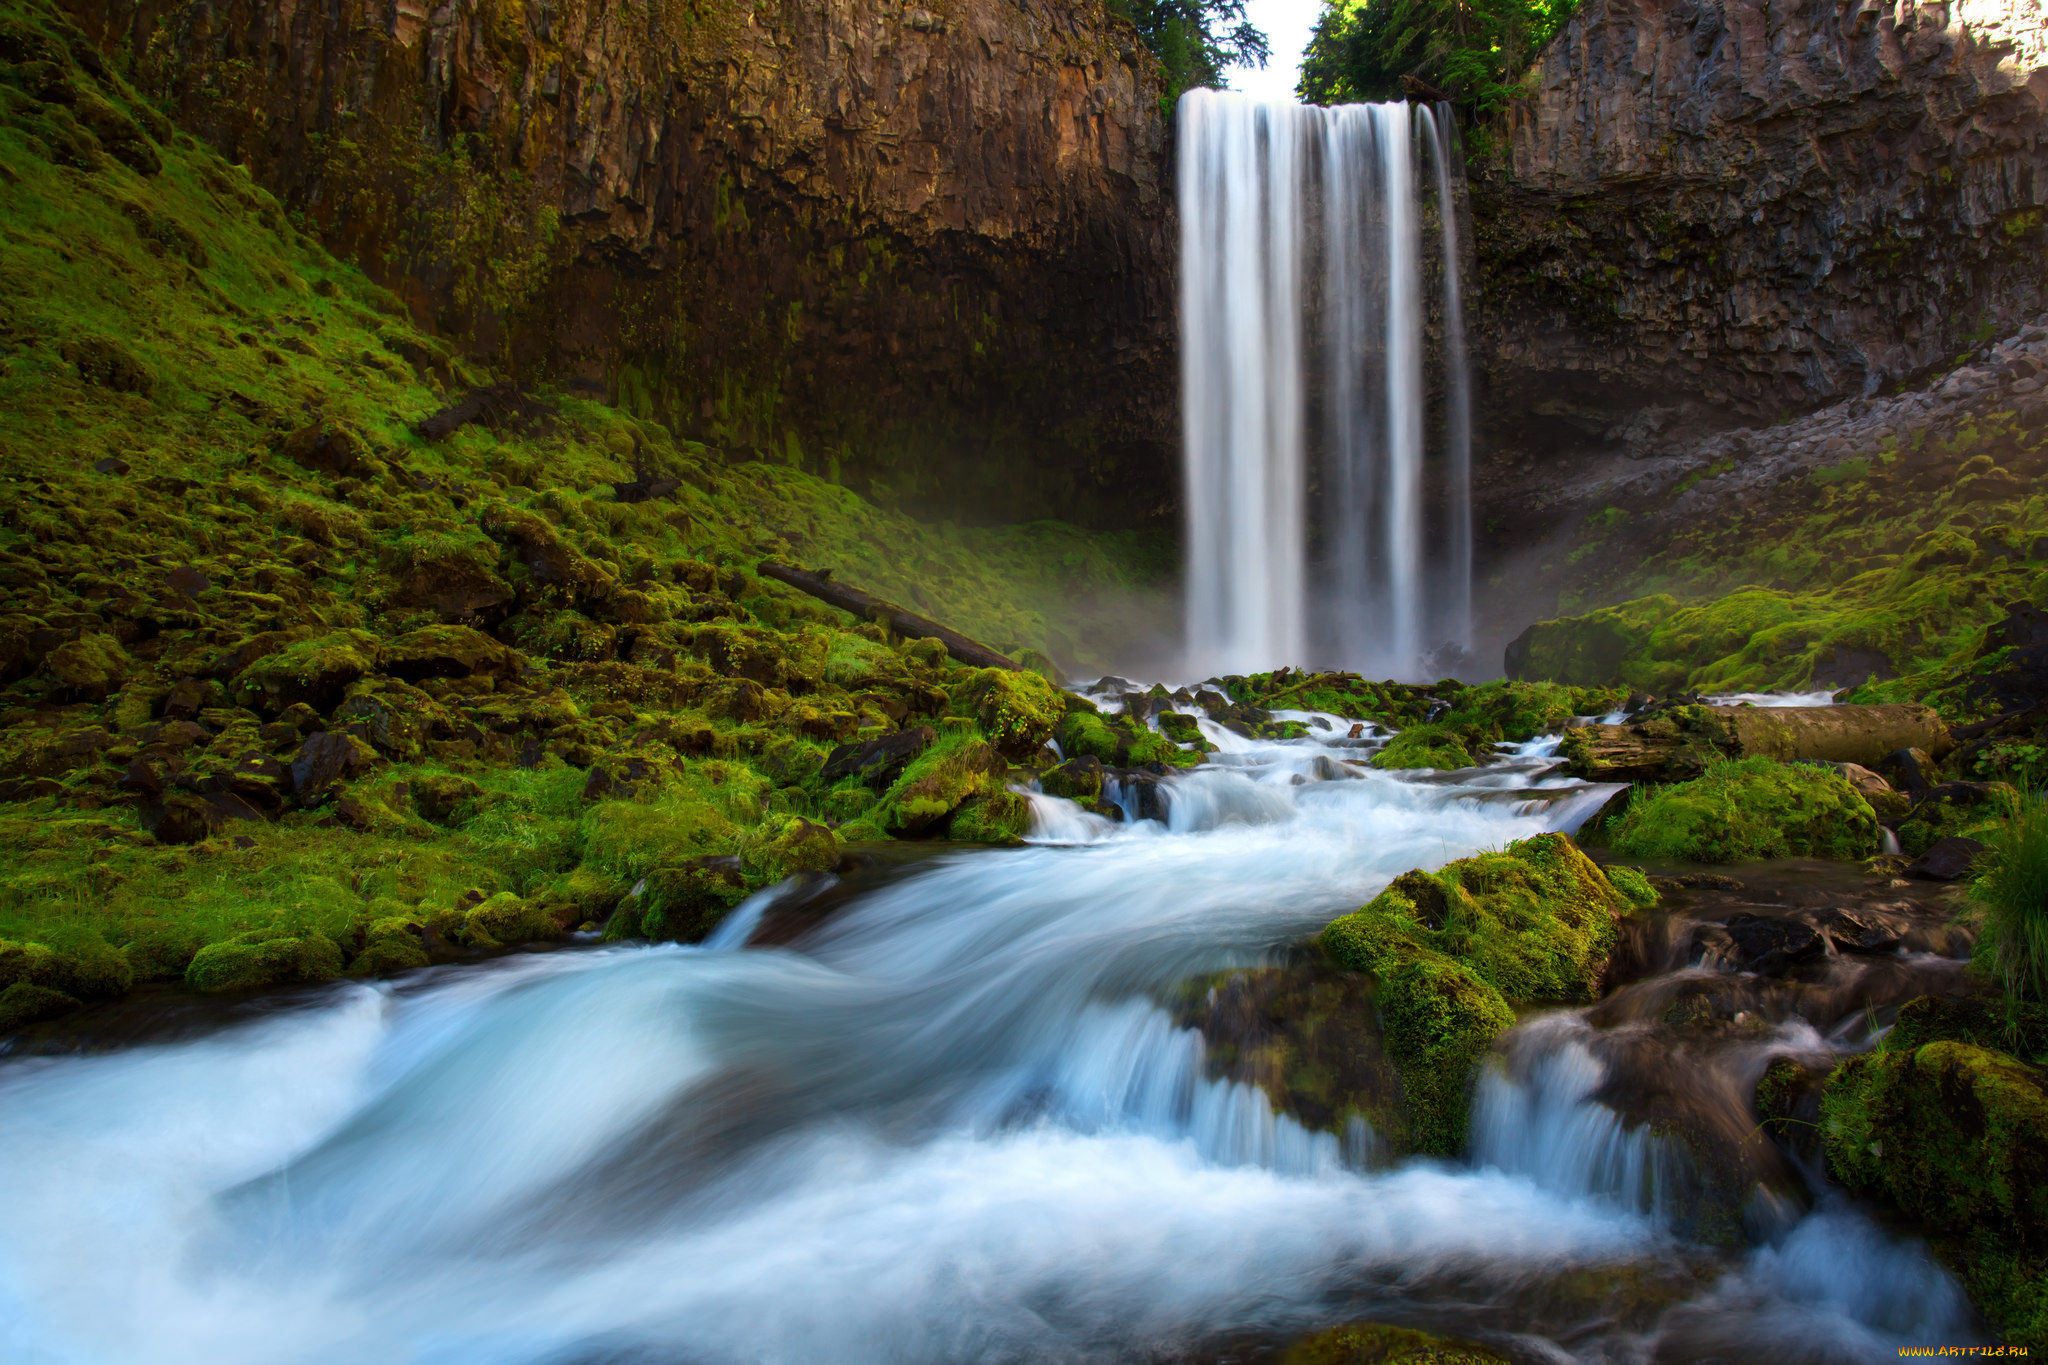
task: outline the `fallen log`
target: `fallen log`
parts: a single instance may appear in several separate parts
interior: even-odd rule
[[[1018,662],[942,625],[861,590],[831,580],[831,570],[809,571],[775,560],[763,560],[757,567],[759,575],[787,584],[833,606],[878,623],[904,637],[938,639],[954,659],[969,666],[1022,671]]]
[[[1558,750],[1573,775],[1596,781],[1688,781],[1718,759],[1760,756],[1780,761],[1815,760],[1875,767],[1897,750],[1917,748],[1938,756],[1955,748],[1945,724],[1932,708],[1908,703],[1800,708],[1683,705],[1641,720],[1615,725],[1597,724],[1568,728]]]

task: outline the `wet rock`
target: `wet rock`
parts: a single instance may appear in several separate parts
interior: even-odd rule
[[[1100,800],[1104,785],[1105,770],[1100,760],[1093,755],[1081,755],[1047,771],[1041,778],[1041,788],[1046,794],[1066,798],[1088,805]]]
[[[1738,912],[1719,926],[1732,951],[1723,961],[1731,968],[1764,976],[1782,975],[1798,964],[1824,957],[1827,943],[1813,926],[1795,919]]]
[[[1126,771],[1118,775],[1118,792],[1120,803],[1128,812],[1132,819],[1143,821],[1149,820],[1166,823],[1172,799],[1166,785],[1155,775],[1139,772]]]
[[[1821,929],[1838,952],[1871,953],[1888,953],[1898,949],[1914,926],[1910,916],[1867,908],[1858,910],[1839,909],[1828,912],[1822,917]]]
[[[1905,875],[1926,880],[1953,882],[1966,876],[1977,857],[1986,851],[1987,845],[1974,839],[1951,836],[1938,840],[1918,859],[1906,868]]]
[[[819,775],[820,781],[828,785],[850,777],[858,777],[864,784],[879,789],[888,786],[904,768],[936,740],[936,732],[931,726],[918,726],[862,742],[839,745],[828,754]]]
[[[0,990],[0,1036],[36,1023],[65,1014],[80,1007],[82,1002],[73,996],[58,990],[24,981],[17,981]]]

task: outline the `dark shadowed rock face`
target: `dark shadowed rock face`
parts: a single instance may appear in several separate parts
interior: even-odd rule
[[[1532,94],[1508,112],[1508,168],[1475,184],[1479,360],[1491,380],[1492,432],[1504,446],[1583,452],[1607,446],[1650,455],[1675,432],[1781,416],[1911,379],[1955,357],[1986,322],[2000,335],[2044,304],[2042,203],[2048,202],[2048,32],[2031,0],[1980,0],[1954,5],[1873,4],[1870,0],[1588,0],[1531,71]]]
[[[356,252],[422,316],[518,371],[661,417],[732,454],[793,461],[904,500],[1013,519],[1049,513],[1095,523],[1159,518],[1173,503],[1174,378],[1171,219],[1162,195],[1164,131],[1155,66],[1098,0],[962,0],[931,7],[862,0],[756,6],[731,0],[660,0],[648,5],[402,0],[68,0],[76,18],[185,124],[254,171],[343,251]]]

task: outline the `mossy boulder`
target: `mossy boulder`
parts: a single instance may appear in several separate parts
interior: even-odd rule
[[[1507,1358],[1472,1343],[1378,1323],[1355,1323],[1321,1331],[1295,1342],[1282,1359],[1282,1365],[1510,1365]]]
[[[800,872],[828,872],[837,867],[840,854],[838,844],[830,828],[801,816],[770,816],[754,832],[742,850],[742,864],[749,875],[765,883],[773,883]]]
[[[1660,900],[1659,894],[1646,875],[1636,868],[1618,865],[1607,866],[1602,869],[1610,884],[1637,909],[1654,907]]]
[[[1013,758],[1027,758],[1052,738],[1067,713],[1065,694],[1036,672],[989,668],[975,671],[955,686],[955,693],[972,712],[1001,753]]]
[[[470,947],[492,949],[556,937],[559,931],[554,919],[538,901],[530,901],[510,892],[498,892],[470,908],[463,918],[459,937]]]
[[[996,748],[970,733],[948,734],[919,755],[885,793],[875,818],[882,828],[903,836],[916,837],[937,831],[967,800],[1004,791],[1010,766]]]
[[[110,634],[86,634],[53,649],[47,657],[46,665],[52,678],[67,692],[80,698],[99,700],[120,689],[135,664],[124,648]]]
[[[1866,799],[1840,774],[1828,768],[1752,757],[1713,764],[1697,779],[1636,797],[1611,833],[1611,847],[1625,857],[1718,864],[1789,856],[1853,860],[1875,855],[1879,846],[1878,818]]]
[[[1070,709],[1061,724],[1056,735],[1062,752],[1068,760],[1083,756],[1091,756],[1103,763],[1116,764],[1119,757],[1120,737],[1108,724],[1106,719],[1092,707]]]
[[[471,627],[444,624],[422,628],[400,635],[382,648],[380,664],[383,671],[411,683],[427,679],[485,676],[507,681],[517,677],[524,663],[516,652]]]
[[[297,640],[258,656],[236,675],[234,682],[245,704],[275,714],[302,703],[323,714],[339,703],[350,686],[378,667],[379,649],[377,638],[366,631],[342,630]]]
[[[726,856],[701,858],[652,870],[620,904],[605,927],[604,938],[615,941],[638,934],[653,941],[700,941],[749,892],[738,857]]]
[[[678,797],[653,803],[607,802],[594,808],[585,820],[584,864],[598,874],[630,884],[659,867],[680,865],[694,858],[730,854],[739,844],[743,831],[716,803]]]
[[[1371,758],[1373,767],[1392,770],[1421,769],[1452,770],[1477,766],[1480,760],[1473,747],[1476,738],[1483,747],[1483,737],[1475,736],[1471,731],[1443,725],[1425,724],[1412,726],[1399,732]]]
[[[421,921],[409,915],[391,915],[372,919],[364,928],[363,944],[349,963],[349,974],[361,976],[376,975],[424,967],[430,960],[425,946]]]
[[[550,884],[540,899],[558,925],[566,929],[594,923],[602,924],[630,889],[626,884],[584,864],[564,874]]]
[[[359,433],[345,424],[324,420],[317,420],[296,429],[286,436],[279,447],[279,454],[303,468],[337,478],[366,478],[381,467],[371,454],[367,443]]]
[[[978,798],[967,803],[954,815],[949,830],[950,837],[960,841],[1010,845],[1018,844],[1031,828],[1031,807],[1028,798],[1015,792],[1006,791]]]
[[[1980,1311],[2000,1327],[2007,1341],[2033,1349],[2048,1347],[2048,1075],[2010,1056],[1968,1043],[1943,1040],[1906,1050],[1886,1050],[1847,1059],[1829,1076],[1822,1102],[1822,1132],[1830,1174],[1853,1191],[1885,1198],[1926,1227],[1936,1250],[1960,1276]]]
[[[415,809],[422,818],[439,825],[455,825],[475,811],[485,795],[483,788],[473,780],[456,774],[428,772],[416,775],[410,782],[410,792]]]
[[[195,990],[211,994],[247,992],[286,985],[327,981],[341,974],[344,954],[334,942],[317,931],[282,932],[266,930],[247,932],[200,949],[186,969],[185,980]]]
[[[1515,1023],[1511,1002],[1592,1000],[1616,938],[1616,919],[1633,909],[1630,900],[1564,835],[1552,832],[1450,864],[1436,872],[1411,871],[1398,878],[1367,906],[1326,926],[1318,942],[1332,964],[1377,977],[1389,1052],[1401,1073],[1413,1113],[1419,1150],[1454,1153],[1465,1135],[1470,1071],[1492,1042]]]
[[[23,983],[55,991],[84,1000],[110,999],[126,993],[133,985],[133,973],[124,955],[96,939],[84,939],[60,949],[42,943],[0,940],[0,987]]]
[[[1090,754],[1071,758],[1044,773],[1040,779],[1042,790],[1049,795],[1073,800],[1086,805],[1101,799],[1105,777],[1103,765],[1099,758]]]
[[[61,1015],[79,1007],[82,1003],[77,998],[61,991],[23,981],[18,981],[0,990],[0,1035]]]

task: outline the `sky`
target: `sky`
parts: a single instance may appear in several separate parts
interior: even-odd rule
[[[1272,54],[1265,69],[1232,67],[1224,74],[1230,88],[1263,99],[1293,99],[1303,49],[1324,6],[1322,0],[1247,0],[1246,8],[1248,20],[1267,35]]]

